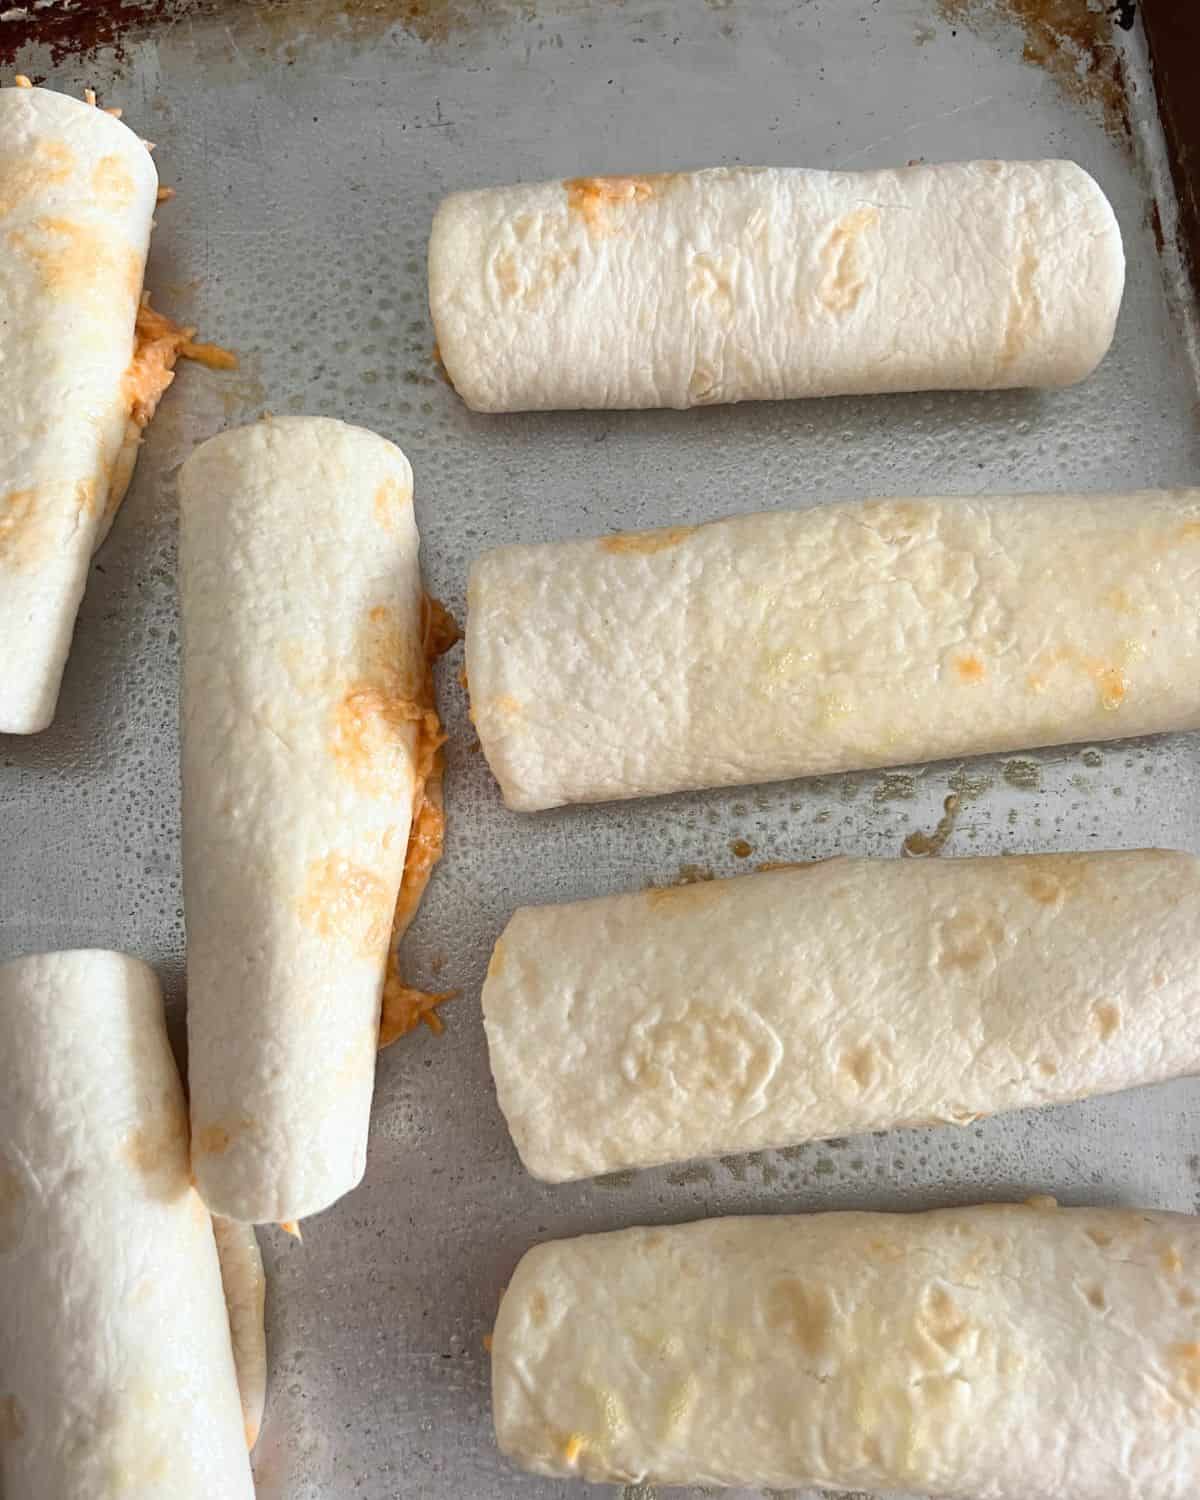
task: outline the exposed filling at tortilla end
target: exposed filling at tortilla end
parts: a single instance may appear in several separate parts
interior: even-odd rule
[[[140,428],[145,428],[152,419],[162,396],[173,381],[176,363],[181,356],[215,369],[237,369],[237,355],[216,345],[194,342],[195,328],[180,325],[151,306],[149,292],[144,292],[137,312],[133,357],[124,377],[124,392],[130,404],[130,420]]]
[[[102,542],[123,499],[131,479],[144,429],[153,418],[161,397],[173,381],[178,358],[187,358],[216,369],[237,369],[237,355],[213,345],[193,342],[194,328],[181,326],[151,307],[149,292],[143,292],[136,317],[133,355],[122,379],[122,393],[129,411],[123,442],[111,467],[103,522],[96,540],[97,547]]]
[[[393,920],[388,965],[382,1000],[378,1045],[381,1049],[424,1023],[437,1034],[444,1028],[435,1008],[457,992],[428,993],[409,986],[400,973],[398,951],[401,938],[413,919],[444,846],[444,820],[442,786],[444,768],[442,750],[445,738],[434,702],[433,662],[461,638],[456,623],[440,602],[426,595],[423,604],[423,641],[425,664],[418,723],[413,811],[404,869]]]

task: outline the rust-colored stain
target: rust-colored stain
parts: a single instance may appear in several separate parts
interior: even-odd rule
[[[27,14],[14,14],[0,22],[0,62],[14,64],[23,48],[48,47],[51,64],[57,65],[67,58],[90,55],[101,49],[113,49],[118,61],[125,59],[125,43],[149,27],[183,15],[216,10],[215,0],[87,0],[86,4],[69,6],[60,2],[43,7],[27,6]]]
[[[1123,65],[1114,37],[1112,6],[1091,7],[1088,0],[937,0],[938,9],[945,22],[979,31],[999,15],[1019,28],[1023,39],[1022,54],[1025,61],[1044,70],[1069,99],[1101,112],[1107,131],[1120,138],[1130,138],[1131,131]]]
[[[1178,197],[1180,236],[1184,250],[1189,253],[1193,284],[1200,271],[1200,92],[1194,87],[1200,60],[1200,9],[1193,3],[1166,2],[1143,7],[1143,23],[1149,44],[1160,116],[1170,156],[1173,180]],[[1156,238],[1163,227],[1158,223]]]
[[[251,16],[265,46],[298,46],[302,40],[323,34],[369,40],[397,27],[428,45],[446,44],[485,26],[494,27],[533,16],[534,0],[87,0],[83,3],[52,2],[49,6],[0,20],[0,64],[14,65],[30,48],[46,48],[53,67],[70,58],[87,58],[108,50],[118,64],[126,62],[128,46],[150,33],[187,19],[214,18],[244,23]]]

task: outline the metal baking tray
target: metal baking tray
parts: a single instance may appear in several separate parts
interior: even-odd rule
[[[241,354],[236,376],[185,367],[149,432],[132,490],[90,577],[55,726],[34,739],[0,738],[0,957],[61,946],[112,945],[148,959],[164,978],[177,1039],[185,1000],[177,768],[176,468],[197,440],[266,411],[336,414],[393,437],[413,460],[427,583],[461,618],[468,561],[482,548],[788,506],[803,498],[1178,485],[1200,478],[1193,304],[1142,17],[1096,0],[341,0],[162,0],[134,4],[0,1],[0,65],[72,92],[90,84],[157,148],[158,169],[179,197],[160,209],[148,278],[160,306]],[[505,811],[470,728],[455,653],[438,670],[449,745],[447,850],[406,947],[413,981],[460,989],[440,1038],[422,1031],[381,1055],[366,1182],[304,1228],[304,1245],[267,1230],[271,1393],[255,1464],[261,1500],[544,1499],[578,1490],[511,1471],[492,1444],[485,1337],[515,1260],[535,1240],[643,1222],[853,1206],[900,1209],[1051,1192],[1067,1202],[1200,1208],[1200,1085],[1188,1082],[951,1129],[905,1131],[551,1188],[522,1171],[494,1101],[478,999],[490,946],[513,907],[846,852],[896,857],[909,835],[935,832],[950,794],[959,808],[942,855],[1168,844],[1200,850],[1200,735],[1092,746],[526,816]],[[438,376],[426,303],[424,246],[434,205],[449,189],[511,180],[737,162],[862,168],[926,159],[1072,156],[1100,180],[1121,218],[1130,270],[1115,346],[1096,376],[1075,390],[840,399],[670,412],[474,417]]]

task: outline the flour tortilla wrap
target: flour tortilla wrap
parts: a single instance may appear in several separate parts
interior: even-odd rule
[[[265,1409],[268,1372],[265,1325],[266,1276],[254,1226],[218,1217],[212,1220],[218,1253],[223,1289],[228,1312],[233,1356],[236,1370],[247,1449],[253,1449],[260,1433]]]
[[[244,1221],[298,1220],[323,1208],[357,1184],[364,1169],[384,973],[414,811],[421,804],[437,720],[428,703],[422,592],[409,463],[398,448],[370,432],[327,419],[285,417],[224,434],[199,446],[180,472],[180,585],[183,634],[182,753],[184,890],[188,938],[189,1048],[193,1163],[200,1189],[213,1212]]]
[[[541,1245],[523,1258],[502,1301],[492,1346],[494,1420],[500,1448],[536,1473],[618,1482],[905,1492],[949,1500],[1194,1500],[1200,1464],[1200,1220],[1179,1214],[1055,1207],[1042,1200],[1026,1206],[1002,1205],[913,1214],[831,1213],[800,1217],[729,1218],[660,1229],[639,1228]]]
[[[109,951],[78,951],[20,959],[0,966],[0,1488],[10,1500],[250,1500],[253,1492],[220,1270],[210,1217],[189,1179],[186,1107],[166,1035],[157,981],[143,964]]]
[[[4,374],[0,406],[0,732],[32,733],[50,724],[92,553],[105,536],[131,475],[141,431],[171,375],[177,344],[165,360],[135,361],[135,331],[158,179],[145,143],[117,119],[91,105],[41,88],[4,88],[0,90],[0,366]]]
[[[900,764],[1075,741],[1094,741],[1200,727],[1200,616],[1194,593],[1200,558],[1200,489],[1086,496],[1077,494],[842,503],[585,541],[502,548],[477,560],[470,581],[466,657],[476,732],[509,806],[520,810]]]
[[[1124,260],[1119,226],[1101,189],[1077,164],[1053,161],[945,164],[856,173],[743,167],[643,176],[585,178],[456,193],[438,207],[429,244],[430,303],[441,358],[466,404],[484,413],[532,409],[684,407],[741,400],[939,389],[1069,385],[1090,374],[1110,345],[1123,288]]]
[[[1142,851],[922,861],[839,859],[736,878],[518,911],[497,943],[483,991],[484,1019],[499,1099],[522,1159],[533,1174],[555,1182],[670,1161],[765,1149],[908,1125],[964,1123],[998,1111],[1072,1100],[1200,1071],[1200,860],[1176,851]]]

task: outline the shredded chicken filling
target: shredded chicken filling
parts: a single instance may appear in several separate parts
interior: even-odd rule
[[[383,994],[378,1044],[381,1049],[424,1023],[437,1034],[444,1029],[435,1007],[454,996],[455,992],[428,993],[407,985],[400,971],[398,951],[401,938],[413,920],[433,870],[444,849],[444,825],[442,786],[444,768],[442,750],[445,738],[434,702],[433,663],[461,637],[455,621],[438,601],[426,596],[423,605],[423,644],[425,671],[416,715],[418,724],[413,811],[404,869],[393,920],[388,965]]]

